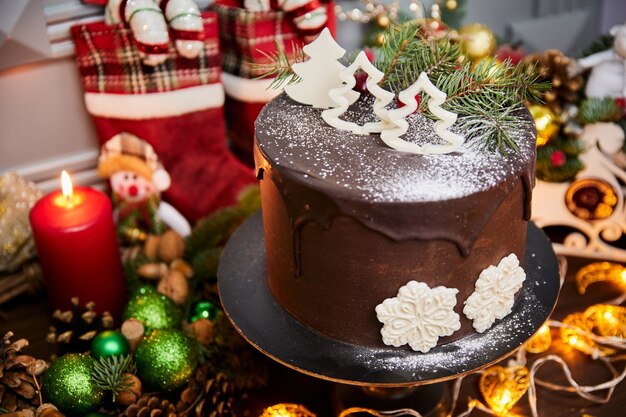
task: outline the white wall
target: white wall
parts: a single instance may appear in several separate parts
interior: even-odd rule
[[[98,145],[94,127],[85,110],[77,68],[73,58],[64,58],[11,68],[0,72],[0,171],[19,166],[31,164],[91,149],[96,149]]]

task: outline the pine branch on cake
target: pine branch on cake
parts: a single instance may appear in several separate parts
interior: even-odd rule
[[[457,120],[456,125],[462,129],[468,143],[490,151],[499,151],[506,155],[508,149],[518,152],[519,148],[516,141],[515,136],[518,132],[522,133],[526,123],[515,113],[521,110],[523,106],[519,105],[513,106],[500,113],[491,113],[485,110],[480,110],[474,114],[461,117]]]
[[[431,80],[437,79],[440,75],[449,74],[456,70],[461,54],[461,45],[445,38],[437,41],[424,39],[421,35],[420,26],[413,24],[405,24],[390,31],[385,38],[383,45],[379,50],[380,56],[375,65],[385,74],[379,85],[387,87],[392,91],[398,92],[408,88],[417,78],[421,72],[426,72]]]
[[[459,115],[457,124],[467,130],[465,135],[469,141],[477,140],[479,147],[492,151],[499,151],[506,155],[508,148],[516,152],[518,148],[514,136],[523,123],[518,113],[523,109],[523,102],[539,102],[542,91],[548,87],[547,83],[538,82],[537,75],[531,68],[519,66],[514,68],[508,60],[500,64],[492,60],[484,60],[473,66],[469,61],[459,70],[447,75],[443,75],[435,80],[435,85],[448,95],[443,108]],[[423,103],[421,109],[425,108]]]
[[[292,49],[293,53],[290,57],[277,40],[275,42],[276,52],[269,53],[259,50],[268,60],[269,64],[253,64],[252,68],[253,72],[261,72],[257,79],[275,77],[268,89],[281,89],[285,84],[289,85],[301,81],[301,78],[295,74],[291,65],[303,62],[308,59],[301,47],[292,42]]]
[[[495,59],[485,59],[476,64],[462,60],[462,45],[450,38],[426,39],[421,33],[420,26],[412,23],[392,27],[386,35],[384,43],[378,51],[376,66],[384,75],[378,85],[396,93],[405,90],[417,80],[421,73],[425,72],[432,83],[448,96],[442,108],[458,115],[458,124],[470,130],[465,134],[468,139],[479,141],[477,145],[484,149],[505,154],[510,150],[517,152],[518,148],[514,138],[523,121],[520,112],[523,108],[523,103],[541,103],[543,93],[550,88],[549,82],[541,81],[537,69],[532,65],[513,66],[509,60],[500,62]],[[296,82],[291,65],[303,57],[290,58],[279,48],[275,56],[268,56],[272,62],[265,74],[278,74],[271,87],[276,88],[288,81],[290,83]],[[418,111],[433,119],[428,109],[426,96],[420,103]]]

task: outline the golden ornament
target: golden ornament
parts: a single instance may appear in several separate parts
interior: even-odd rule
[[[303,406],[301,405],[289,403],[281,403],[266,408],[260,416],[261,417],[316,417],[316,415]]]
[[[385,34],[383,33],[381,33],[376,36],[375,43],[377,46],[381,46],[384,44],[385,40]]]
[[[610,282],[615,283],[623,287],[626,287],[626,270],[622,265],[608,262],[596,262],[587,265],[578,271],[575,277],[576,286],[579,294],[584,294],[588,286],[596,282]]]
[[[446,9],[453,11],[457,9],[458,4],[456,0],[447,0],[445,4]]]
[[[385,29],[389,28],[390,24],[391,24],[391,20],[388,15],[384,14],[380,14],[376,19],[376,23],[380,28]]]
[[[559,119],[557,115],[551,111],[548,107],[540,105],[532,105],[528,107],[534,120],[537,133],[537,146],[540,147],[545,145],[555,138],[559,131]]]
[[[458,32],[461,38],[462,45],[465,52],[466,56],[472,60],[478,60],[495,53],[497,44],[495,35],[488,26],[481,23],[471,23],[462,27]]]
[[[482,373],[479,384],[480,391],[490,408],[499,416],[506,415],[510,410],[526,392],[530,385],[530,374],[528,369],[524,366],[520,365],[506,367],[496,366],[489,368]]]
[[[526,345],[526,350],[531,353],[541,353],[547,351],[551,345],[552,340],[550,328],[547,324],[543,324],[540,328],[531,338]]]
[[[584,220],[599,220],[609,218],[613,213],[618,201],[616,193],[612,186],[604,180],[592,178],[586,178],[574,181],[569,187],[565,196],[565,202],[569,211],[577,217]]]

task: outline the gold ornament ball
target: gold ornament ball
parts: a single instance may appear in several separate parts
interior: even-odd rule
[[[388,15],[384,14],[382,14],[377,17],[376,22],[379,27],[383,29],[387,29],[390,25],[391,21]]]
[[[457,9],[458,4],[456,0],[448,0],[445,4],[445,6],[448,10],[453,11]]]
[[[462,45],[468,57],[472,60],[480,59],[493,54],[496,50],[496,38],[492,30],[488,26],[481,23],[471,23],[462,27],[458,32],[462,40]]]
[[[382,46],[385,40],[385,34],[383,33],[381,33],[376,36],[375,42],[377,46]]]
[[[537,146],[540,147],[545,145],[555,138],[559,130],[559,118],[549,107],[540,105],[529,105],[529,110],[534,120],[537,133]]]

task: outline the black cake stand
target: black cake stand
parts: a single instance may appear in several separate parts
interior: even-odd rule
[[[296,320],[274,300],[267,284],[265,248],[261,213],[257,213],[240,226],[228,242],[221,258],[218,273],[219,292],[225,312],[234,326],[246,340],[266,355],[286,366],[312,376],[345,384],[373,387],[398,387],[430,384],[458,377],[486,367],[511,354],[532,336],[549,317],[556,303],[559,290],[559,269],[557,259],[545,234],[533,224],[529,222],[526,246],[525,269],[527,276],[521,293],[511,313],[482,334],[475,333],[459,340],[432,348],[428,353],[418,353],[402,348],[372,348],[343,343],[320,334]]]

